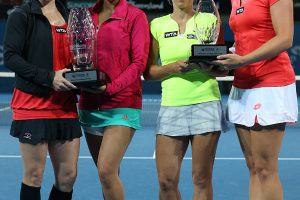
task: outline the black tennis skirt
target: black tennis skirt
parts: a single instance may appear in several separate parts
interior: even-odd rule
[[[42,142],[46,142],[58,140],[62,141],[65,140],[71,140],[75,138],[80,138],[82,135],[81,127],[77,118],[66,118],[62,119],[43,119],[21,120],[14,120],[11,125],[10,134],[14,137],[19,138],[19,141],[23,143],[36,144]]]

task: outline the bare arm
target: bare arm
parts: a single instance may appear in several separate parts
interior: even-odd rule
[[[273,25],[276,35],[271,39],[260,47],[254,51],[244,56],[240,56],[236,54],[230,54],[218,56],[220,60],[216,61],[216,63],[227,66],[230,69],[238,68],[238,67],[246,65],[263,60],[272,58],[291,47],[293,42],[294,25],[293,22],[293,0],[279,0],[278,2],[271,6],[270,11]]]

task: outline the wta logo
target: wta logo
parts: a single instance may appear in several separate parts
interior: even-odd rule
[[[164,34],[164,38],[177,37],[178,35],[178,31],[173,31],[171,32],[165,32]]]
[[[67,33],[67,30],[64,28],[56,28],[56,32],[59,33]]]

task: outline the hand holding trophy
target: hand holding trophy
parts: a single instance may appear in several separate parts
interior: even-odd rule
[[[214,65],[212,61],[217,60],[216,56],[228,53],[228,47],[225,45],[216,45],[220,31],[221,25],[221,21],[219,13],[217,8],[213,0],[199,0],[199,1],[194,18],[194,23],[195,33],[198,40],[200,44],[193,45],[191,50],[192,54],[189,59],[188,63],[194,68],[200,68],[207,67],[205,68],[221,67]]]
[[[77,86],[92,86],[101,85],[101,81],[99,78],[99,72],[95,68],[95,51],[94,47],[95,43],[95,30],[89,10],[86,8],[73,8],[70,12],[68,23],[68,29],[67,29],[70,47],[72,63],[72,71],[64,73],[65,78],[73,84]]]

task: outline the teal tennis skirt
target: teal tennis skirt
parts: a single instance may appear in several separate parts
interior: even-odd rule
[[[137,130],[142,128],[141,127],[141,111],[140,109],[128,108],[116,108],[112,109],[92,110],[79,110],[79,114],[80,118],[79,118],[81,126],[82,126],[84,131],[88,133],[99,135],[102,135],[102,130],[104,127],[116,125],[121,126],[126,126]]]

